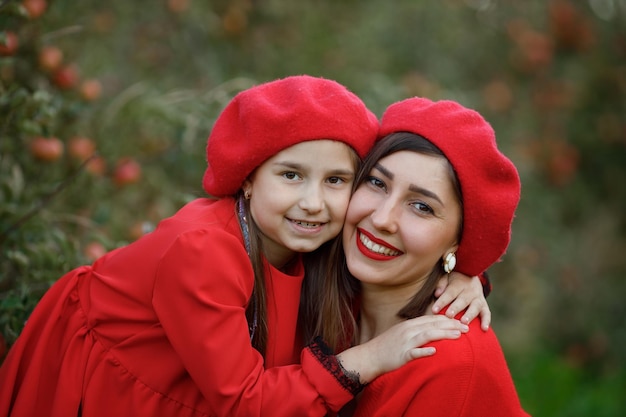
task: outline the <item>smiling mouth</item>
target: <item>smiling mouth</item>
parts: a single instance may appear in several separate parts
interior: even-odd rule
[[[327,223],[323,222],[309,222],[291,219],[287,219],[291,222],[301,227],[306,228],[315,229],[313,228],[318,228]]]
[[[376,243],[375,243],[364,234],[359,231],[358,235],[360,242],[370,251],[377,254],[385,256],[392,257],[400,255],[401,253],[400,251],[394,250]]]

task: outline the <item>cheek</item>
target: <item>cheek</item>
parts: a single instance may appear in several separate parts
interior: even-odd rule
[[[345,218],[344,227],[347,228],[354,228],[358,222],[362,217],[359,213],[358,206],[353,204],[348,207],[348,209]]]
[[[332,195],[328,200],[327,204],[331,211],[333,216],[333,220],[339,221],[343,224],[347,213],[350,201],[350,190],[344,192],[340,192]]]
[[[427,223],[417,223],[410,228],[411,232],[409,236],[405,235],[405,250],[409,251],[414,254],[431,262],[428,263],[435,263],[454,242],[453,235],[448,228],[434,227]]]
[[[252,189],[252,196],[250,202],[250,206],[251,214],[255,221],[260,224],[267,224],[268,221],[272,221],[276,215],[282,213],[284,210],[283,194],[279,193],[268,193],[258,187]]]
[[[346,224],[350,223],[355,225],[363,218],[367,216],[367,214],[371,212],[371,207],[375,204],[371,195],[359,188],[352,196],[348,206],[346,217]]]

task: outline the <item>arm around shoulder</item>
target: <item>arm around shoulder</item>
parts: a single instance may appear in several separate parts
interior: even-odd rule
[[[522,408],[514,384],[503,353],[495,334],[492,330],[483,333],[476,325],[458,341],[447,340],[436,343],[439,355],[429,359],[426,378],[419,390],[415,391],[412,399],[407,406],[407,411],[404,415],[415,415],[414,412],[426,412],[432,416],[487,417],[492,416],[529,417]],[[419,373],[419,362],[415,367]]]
[[[438,350],[434,356],[413,361],[396,371],[382,376],[376,380],[365,389],[360,400],[355,416],[368,417],[392,415],[399,416],[427,415],[433,417],[487,417],[491,416],[524,417],[528,416],[521,407],[511,376],[498,342],[492,330],[484,332],[476,325],[458,340],[443,340],[431,344]]]

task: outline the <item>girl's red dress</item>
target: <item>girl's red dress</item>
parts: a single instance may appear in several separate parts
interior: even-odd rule
[[[44,295],[0,369],[0,416],[59,416],[168,416],[324,416],[328,409],[336,410],[353,397],[308,348],[303,350],[297,329],[297,321],[303,270],[301,262],[287,275],[266,264],[268,303],[269,341],[265,360],[251,347],[245,310],[253,288],[253,272],[244,245],[232,198],[220,200],[198,199],[185,206],[174,216],[161,222],[156,230],[128,246],[112,251],[89,266],[80,267],[66,274]]]

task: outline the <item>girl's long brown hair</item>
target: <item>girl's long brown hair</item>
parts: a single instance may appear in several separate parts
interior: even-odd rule
[[[264,356],[267,345],[268,333],[266,291],[262,243],[260,237],[261,233],[250,213],[250,205],[249,200],[241,198],[242,190],[235,197],[236,201],[244,201],[244,211],[248,227],[250,243],[250,251],[249,256],[254,274],[254,284],[253,291],[246,310],[246,318],[253,334],[251,340],[252,346]]]

